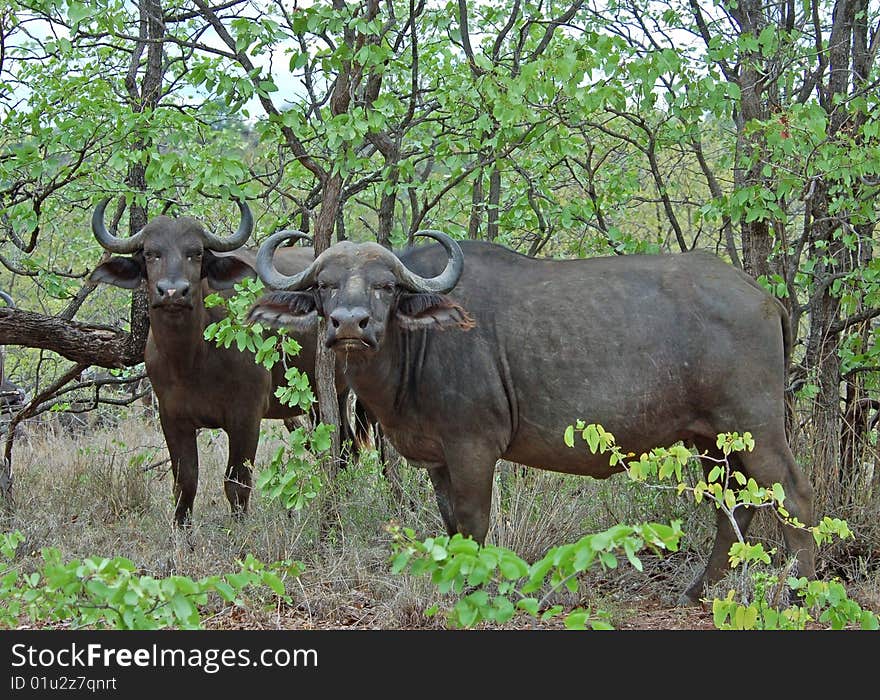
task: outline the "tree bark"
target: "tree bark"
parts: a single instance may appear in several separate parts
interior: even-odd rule
[[[69,321],[19,309],[0,308],[0,344],[5,344],[50,350],[74,362],[111,368],[120,368],[135,365],[143,361],[143,348],[131,334],[106,326]]]
[[[316,348],[316,388],[320,421],[325,424],[338,427],[331,433],[331,459],[328,467],[330,479],[334,477],[341,463],[341,433],[339,429],[341,418],[339,411],[335,377],[335,353],[319,341]],[[330,247],[335,223],[341,204],[342,179],[337,175],[331,175],[325,179],[322,194],[322,203],[316,219],[314,239],[314,248],[316,257]],[[325,320],[319,319],[318,338],[324,338],[326,333]]]

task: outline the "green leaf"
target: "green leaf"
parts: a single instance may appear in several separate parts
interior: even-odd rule
[[[523,560],[511,553],[503,552],[499,564],[500,571],[505,578],[513,580],[521,578],[528,574],[528,565]]]
[[[285,586],[281,579],[276,574],[266,571],[262,575],[263,583],[273,590],[277,595],[282,596],[285,594]]]
[[[516,604],[516,607],[525,611],[534,617],[538,617],[538,611],[539,599],[532,597],[519,599]]]
[[[595,424],[589,424],[585,430],[585,438],[592,453],[596,454],[599,447],[599,434]]]
[[[570,425],[565,429],[564,438],[564,444],[570,448],[574,447],[574,425]]]
[[[406,551],[402,551],[395,556],[392,563],[392,573],[399,574],[407,565],[412,557],[412,552]]]
[[[189,622],[193,618],[198,616],[196,608],[190,600],[183,594],[178,593],[173,596],[170,602],[176,618],[185,622]]]
[[[564,624],[566,629],[575,630],[586,630],[586,623],[590,615],[585,611],[579,610],[568,614],[564,619]]]

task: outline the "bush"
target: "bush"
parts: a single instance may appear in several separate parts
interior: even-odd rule
[[[133,562],[123,557],[107,558],[93,557],[65,562],[56,548],[42,549],[42,569],[29,573],[19,573],[13,565],[16,549],[24,538],[19,531],[0,536],[0,623],[5,627],[16,627],[23,616],[33,622],[64,623],[76,628],[147,630],[168,628],[201,629],[200,607],[207,605],[209,596],[216,595],[226,602],[241,606],[243,594],[247,588],[267,587],[277,596],[289,602],[290,598],[285,594],[285,578],[300,576],[303,566],[297,562],[277,562],[268,566],[249,555],[239,562],[240,568],[236,573],[208,576],[196,580],[183,576],[171,576],[161,579],[139,574]]]

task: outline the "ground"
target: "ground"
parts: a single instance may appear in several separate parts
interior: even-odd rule
[[[258,630],[269,629],[293,629],[372,630],[385,628],[378,624],[374,606],[367,600],[353,600],[350,605],[338,609],[332,619],[323,618],[318,624],[306,610],[297,608],[281,611],[270,619],[262,619],[243,609],[230,609],[206,621],[208,629],[243,629]],[[615,630],[715,630],[711,612],[704,607],[682,607],[670,606],[655,598],[643,598],[627,611],[625,619],[616,624]],[[520,629],[524,630],[543,629],[564,629],[563,621],[538,622],[526,615],[521,615],[499,627],[503,629]]]
[[[39,571],[45,548],[56,549],[65,563],[89,557],[126,557],[142,575],[160,579],[173,575],[193,578],[234,573],[248,554],[265,563],[302,561],[302,575],[284,580],[290,603],[281,602],[267,589],[250,592],[243,606],[230,606],[214,599],[200,613],[206,629],[366,629],[403,630],[443,629],[447,626],[445,613],[457,600],[421,577],[391,573],[392,523],[414,529],[419,539],[438,535],[443,529],[425,470],[401,468],[396,490],[376,464],[365,461],[338,474],[317,502],[294,512],[256,491],[246,518],[232,519],[222,487],[226,437],[217,430],[200,433],[200,484],[193,524],[183,533],[172,528],[173,502],[163,439],[153,419],[136,419],[80,435],[53,429],[32,429],[16,450],[16,507],[3,517],[3,530],[24,536],[12,566],[22,572]],[[547,603],[568,611],[585,607],[618,630],[714,630],[711,603],[684,609],[674,603],[703,567],[714,536],[714,519],[709,508],[695,508],[670,491],[644,491],[622,479],[592,480],[502,465],[499,469],[489,541],[534,562],[552,547],[621,523],[682,521],[683,545],[679,552],[639,552],[640,570],[620,555],[618,567],[605,571],[594,566],[579,576],[578,593],[561,595]],[[863,547],[857,560],[841,551],[820,557],[822,576],[841,576],[851,598],[867,609],[880,611],[880,584],[875,571],[880,552]],[[775,522],[758,514],[750,531],[768,550],[781,548]],[[502,625],[506,629],[562,629],[562,618],[539,622],[522,613]],[[262,440],[258,463],[268,463],[283,434],[280,429]],[[712,595],[723,598],[729,589],[746,590],[741,578],[720,583]],[[48,627],[44,621],[21,620],[21,628]],[[326,512],[333,516],[330,529],[317,526]],[[439,614],[426,616],[426,608],[438,604]],[[52,626],[71,629],[71,621]]]

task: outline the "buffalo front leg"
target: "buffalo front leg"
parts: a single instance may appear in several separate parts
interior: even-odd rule
[[[428,472],[434,488],[436,500],[441,517],[448,534],[451,536],[457,532],[452,510],[450,488],[450,480],[449,471],[446,466],[430,467]]]
[[[241,517],[247,512],[249,499],[252,487],[251,465],[254,463],[259,439],[259,423],[255,426],[250,426],[227,430],[229,445],[228,462],[224,482],[224,490],[234,517]]]
[[[160,420],[168,449],[174,483],[173,492],[175,503],[174,522],[175,526],[186,526],[191,520],[194,500],[196,495],[198,482],[198,455],[195,429],[178,425],[176,421],[160,416]]]
[[[446,456],[449,479],[449,493],[454,529],[463,535],[470,536],[480,544],[484,545],[489,526],[494,471],[499,454],[489,451],[484,447],[463,444],[459,443],[456,448],[448,451]]]

